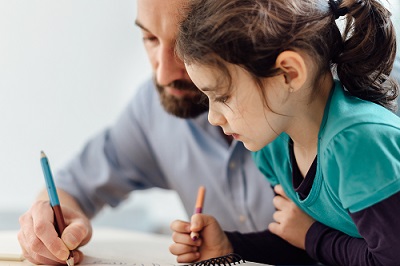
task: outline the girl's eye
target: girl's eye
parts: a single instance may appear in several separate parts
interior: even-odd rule
[[[229,99],[229,96],[225,95],[225,96],[216,97],[215,100],[216,102],[220,102],[226,104]]]

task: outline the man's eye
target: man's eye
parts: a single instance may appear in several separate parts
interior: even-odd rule
[[[153,43],[158,41],[158,38],[153,36],[149,36],[151,37],[143,37],[143,41],[146,42],[148,42]]]

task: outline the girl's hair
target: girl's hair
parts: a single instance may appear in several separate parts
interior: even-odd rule
[[[316,79],[323,73],[331,69],[336,71],[338,77],[344,86],[352,95],[384,106],[392,111],[396,110],[396,99],[398,92],[398,84],[388,76],[392,69],[396,51],[396,38],[389,11],[376,0],[305,0],[188,0],[187,12],[178,32],[176,51],[186,64],[197,63],[215,67],[227,74],[229,82],[232,82],[225,62],[238,65],[248,71],[260,85],[261,78],[269,77],[282,73],[274,67],[278,55],[285,50],[305,51],[314,59],[319,68]],[[344,27],[341,33],[335,19],[345,13]]]

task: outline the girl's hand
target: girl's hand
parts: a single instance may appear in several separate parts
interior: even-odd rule
[[[312,217],[305,213],[292,201],[288,198],[283,190],[281,185],[277,185],[273,188],[278,195],[274,197],[273,202],[276,209],[277,209],[273,216],[275,222],[270,223],[268,227],[269,230],[298,248],[305,249],[305,241],[306,235],[308,231],[311,226],[315,221]]]
[[[233,249],[227,237],[214,217],[203,214],[194,214],[191,219],[191,223],[178,220],[173,221],[170,227],[173,232],[172,237],[174,242],[169,249],[171,253],[177,256],[177,263],[189,263],[208,259],[224,255],[233,252]],[[198,232],[200,236],[197,240],[193,240],[190,236],[191,232]]]

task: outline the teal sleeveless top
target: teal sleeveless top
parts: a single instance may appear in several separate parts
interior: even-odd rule
[[[272,185],[281,184],[287,195],[304,211],[316,220],[330,227],[341,231],[353,237],[360,237],[356,227],[348,213],[360,211],[381,201],[400,191],[400,118],[382,106],[354,97],[347,93],[337,80],[325,108],[324,114],[319,133],[316,175],[309,195],[303,199],[295,192],[292,183],[292,169],[288,147],[289,136],[283,133],[272,142],[259,151],[252,153],[256,164]]]

